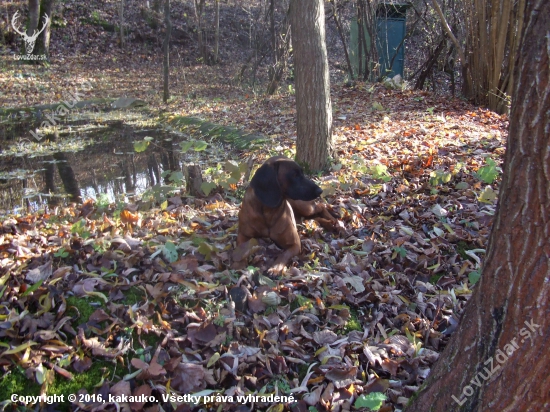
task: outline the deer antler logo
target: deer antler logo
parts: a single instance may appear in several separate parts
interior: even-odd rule
[[[17,12],[13,15],[12,22],[12,26],[17,33],[23,36],[25,43],[25,47],[27,55],[30,55],[33,51],[37,37],[42,33],[47,26],[50,20],[47,14],[44,14],[44,23],[41,31],[35,30],[33,36],[28,36],[27,33],[19,31],[16,26],[18,17],[19,11],[15,11]]]

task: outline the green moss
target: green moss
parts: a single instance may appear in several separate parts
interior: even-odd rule
[[[278,389],[284,393],[290,393],[290,387],[288,382],[288,378],[285,376],[277,375],[279,376],[274,377],[274,379],[272,378],[267,385],[267,393],[274,392],[275,390],[276,385]]]
[[[163,338],[162,336],[158,336],[154,333],[144,333],[142,332],[140,338],[138,335],[136,330],[134,329],[133,333],[134,343],[135,345],[139,345],[139,338],[145,345],[154,347],[155,348],[159,345]]]
[[[135,286],[132,286],[131,288],[126,291],[123,291],[123,295],[125,296],[124,304],[128,306],[131,306],[135,304],[144,300],[145,295],[142,289],[139,288]]]
[[[114,369],[114,364],[99,360],[94,360],[90,369],[82,373],[73,373],[74,380],[68,380],[56,374],[54,382],[49,387],[47,391],[47,395],[64,395],[65,400],[69,394],[74,394],[82,389],[86,389],[88,393],[93,393],[95,386],[99,384],[104,377],[112,377]],[[67,401],[59,405],[60,410],[67,411],[69,410],[69,403]]]
[[[357,312],[355,310],[351,310],[353,311],[350,311],[350,318],[346,323],[344,327],[344,334],[348,334],[352,331],[363,331],[363,328],[359,320]]]
[[[298,377],[299,381],[302,381],[306,375],[308,370],[310,366],[309,364],[299,364],[297,367]]]
[[[73,373],[74,379],[72,380],[68,380],[58,375],[57,374],[54,382],[48,389],[48,394],[64,394],[66,395],[77,392],[84,387],[90,394],[94,391],[94,387],[100,383],[104,376],[111,376],[114,370],[114,365],[111,363],[99,360],[94,360],[90,369],[82,373]]]
[[[429,281],[430,283],[435,285],[443,276],[445,274],[442,274],[438,275],[433,275],[431,276]]]
[[[98,14],[92,14],[92,18],[91,19],[87,18],[81,18],[80,20],[84,23],[92,25],[96,25],[102,27],[105,31],[114,32],[119,31],[118,26],[112,24],[107,21],[100,18]]]
[[[80,389],[84,388],[90,393],[94,392],[94,388],[106,375],[111,376],[114,369],[114,364],[103,361],[94,361],[89,370],[83,373],[73,373],[74,380],[68,380],[56,373],[54,381],[48,388],[47,395],[63,395],[66,400],[68,395],[77,393]],[[4,375],[0,380],[0,401],[9,400],[12,394],[35,396],[39,396],[41,386],[32,380],[28,379],[20,367],[14,367],[11,372]],[[69,403],[65,402],[57,406],[62,410],[69,410]]]
[[[78,316],[74,323],[75,326],[77,326],[88,321],[92,313],[96,311],[99,307],[104,307],[104,302],[97,298],[85,298],[73,296],[70,296],[66,299],[67,303],[67,312],[68,316]]]
[[[424,382],[419,388],[419,389],[412,394],[409,399],[406,406],[407,407],[411,406],[414,402],[419,396],[422,391],[427,387],[426,382]]]
[[[311,300],[301,295],[296,294],[298,295],[295,295],[295,300],[291,302],[290,308],[292,312],[293,311],[301,307],[303,307],[304,310],[308,310],[313,308],[313,304]]]
[[[13,367],[10,372],[3,375],[0,379],[0,402],[10,399],[12,394],[35,396],[40,395],[40,385],[28,379],[20,367]]]
[[[466,254],[466,251],[473,249],[475,249],[475,245],[471,244],[468,243],[464,241],[461,241],[456,244],[456,252],[460,255],[463,260],[474,260],[472,257]]]

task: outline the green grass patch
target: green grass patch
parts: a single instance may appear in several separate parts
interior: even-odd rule
[[[267,385],[267,391],[268,393],[275,392],[275,387],[276,387],[283,393],[290,393],[290,386],[288,382],[288,377],[279,375],[273,378],[275,379],[272,378]]]

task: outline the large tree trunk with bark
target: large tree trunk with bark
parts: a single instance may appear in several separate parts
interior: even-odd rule
[[[297,134],[296,157],[297,161],[313,172],[326,168],[329,158],[333,153],[332,134],[332,119],[328,63],[325,39],[325,23],[324,2],[320,0],[291,0],[291,11],[292,43],[294,52],[297,116]]]
[[[514,90],[504,174],[499,197],[499,208],[491,235],[483,274],[463,314],[461,323],[428,379],[426,388],[405,412],[450,411],[544,411],[550,410],[550,357],[548,353],[548,341],[550,336],[550,183],[550,57],[548,16],[550,16],[550,2],[546,0],[526,0],[524,27],[515,74],[516,85]]]

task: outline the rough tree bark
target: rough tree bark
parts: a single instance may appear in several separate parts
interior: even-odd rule
[[[291,0],[290,7],[292,42],[294,53],[296,90],[297,124],[296,160],[312,171],[318,171],[327,167],[329,158],[333,153],[332,132],[332,119],[329,75],[325,36],[325,23],[324,2],[320,0]]]
[[[427,381],[426,388],[405,412],[450,411],[544,411],[550,409],[550,359],[547,346],[550,335],[550,171],[550,26],[547,19],[550,14],[550,3],[546,0],[527,0],[522,41],[514,74],[516,85],[514,91],[503,180],[500,190],[498,210],[491,235],[483,274],[464,312],[459,326]]]

